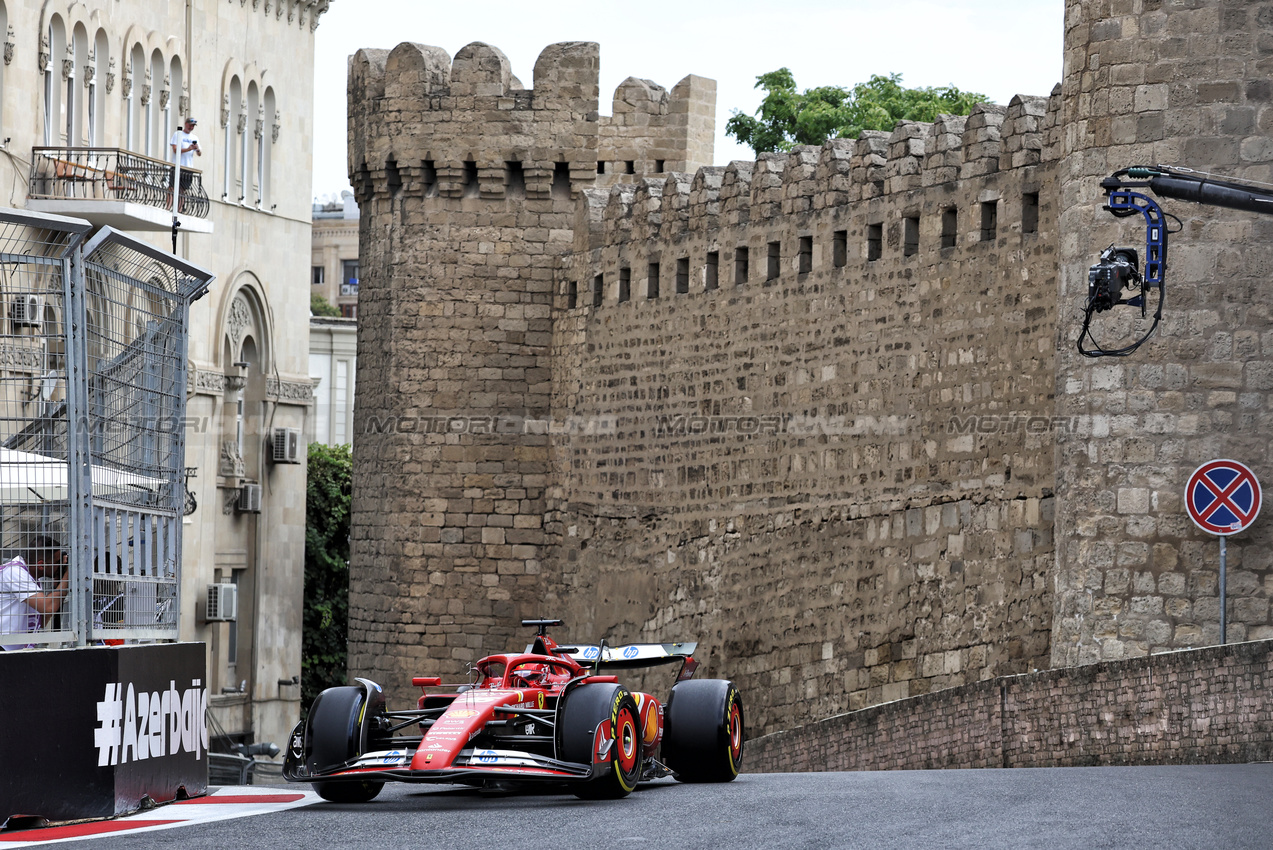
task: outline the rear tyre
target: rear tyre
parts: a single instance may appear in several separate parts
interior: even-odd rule
[[[348,686],[328,689],[316,697],[308,716],[306,733],[309,743],[307,763],[311,774],[335,768],[362,754],[368,726],[377,706],[367,710],[367,691],[361,687]],[[384,782],[331,780],[312,782],[315,792],[325,800],[338,803],[365,803],[376,797],[383,787]]]
[[[680,782],[727,782],[736,778],[741,768],[744,736],[744,720],[740,696],[732,682],[727,680],[692,680],[678,683],[673,687],[665,709],[666,725],[662,750],[664,761]]]
[[[594,765],[596,729],[608,726],[610,741],[605,767],[594,766],[594,778],[571,788],[574,794],[583,799],[615,799],[625,797],[634,790],[641,775],[643,764],[642,739],[637,706],[632,696],[622,686],[597,683],[578,686],[567,694],[558,715],[559,749],[561,760]]]

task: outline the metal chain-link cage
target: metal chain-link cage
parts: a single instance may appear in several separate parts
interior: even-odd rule
[[[104,226],[89,238],[90,224],[75,219],[0,209],[0,559],[0,645],[12,649],[29,646],[175,640],[178,636],[181,524],[184,502],[184,441],[189,303],[206,292],[213,276],[179,258]]]

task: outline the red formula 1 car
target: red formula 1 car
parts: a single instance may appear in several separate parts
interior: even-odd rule
[[[439,678],[413,678],[423,692],[414,710],[388,711],[381,686],[362,678],[358,685],[323,690],[290,738],[282,774],[291,781],[311,782],[319,796],[334,802],[366,802],[376,797],[386,781],[479,785],[539,782],[561,783],[582,798],[616,798],[628,795],[640,781],[671,775],[686,782],[731,781],[740,771],[743,747],[743,710],[737,688],[728,680],[690,680],[698,665],[691,656],[695,643],[641,644],[610,648],[605,645],[558,645],[545,631],[561,620],[523,620],[522,625],[536,627],[539,634],[525,652],[487,656],[476,663],[471,685],[443,686]],[[603,671],[651,667],[664,664],[681,664],[665,706],[651,694],[632,692]]]

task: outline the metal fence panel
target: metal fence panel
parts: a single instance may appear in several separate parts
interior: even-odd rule
[[[188,324],[189,302],[206,292],[213,276],[174,256],[106,227],[84,242],[88,223],[14,211],[0,211],[0,450],[0,545],[6,565],[0,569],[0,645],[19,646],[133,640],[175,640],[178,636]]]

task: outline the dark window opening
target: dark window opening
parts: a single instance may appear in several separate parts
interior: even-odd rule
[[[847,230],[834,231],[833,238],[833,263],[836,268],[843,267],[847,264]]]
[[[663,173],[665,169],[665,160],[659,159],[655,161],[655,173]]]
[[[578,285],[576,281],[569,281],[567,284],[567,309],[574,309],[577,307],[578,295]]]
[[[707,253],[706,257],[705,272],[705,290],[711,290],[717,289],[719,284],[718,275],[719,253],[714,251]]]
[[[323,285],[325,282],[325,267],[321,266],[312,266],[312,276],[311,280],[313,285]]]
[[[506,173],[506,197],[515,198],[525,198],[526,190],[523,162],[518,161],[506,161],[505,165]]]
[[[957,208],[951,207],[944,210],[942,214],[942,225],[940,241],[941,248],[951,248],[955,247],[957,239],[958,223],[958,217]]]
[[[424,197],[437,197],[437,173],[434,161],[430,160],[425,160],[422,162],[421,179]]]
[[[902,222],[903,226],[903,252],[904,256],[912,256],[918,253],[919,243],[919,216],[910,216],[903,218]]]
[[[391,196],[397,194],[401,189],[403,184],[400,171],[397,163],[395,159],[390,159],[386,161],[386,186]]]
[[[997,237],[997,201],[990,201],[981,203],[981,241],[994,241]]]
[[[470,160],[464,162],[464,178],[463,197],[476,197],[479,193],[479,182],[477,165],[475,161]]]
[[[357,303],[346,303],[339,305],[341,316],[345,318],[357,318]]]
[[[660,268],[658,262],[651,262],[648,266],[647,289],[647,298],[654,299],[659,297],[659,284]]]
[[[625,161],[625,167],[624,174],[635,174],[635,161]]]
[[[606,165],[605,161],[598,160],[597,165],[597,174],[606,174]]]
[[[630,300],[630,291],[631,269],[626,267],[620,269],[619,276],[618,301],[622,303]]]
[[[676,273],[676,292],[679,294],[684,294],[689,292],[689,258],[681,258],[677,260]]]
[[[1025,193],[1022,197],[1022,233],[1035,233],[1038,229],[1038,210],[1039,198],[1038,193]]]
[[[592,294],[592,305],[594,308],[602,306],[604,286],[604,276],[600,274],[594,278]]]
[[[735,253],[735,284],[741,286],[747,282],[749,275],[749,249],[745,247],[738,247]]]
[[[553,198],[562,200],[569,199],[571,195],[571,186],[569,164],[565,162],[557,162],[554,166],[554,171],[551,192]]]
[[[882,223],[867,225],[867,261],[877,261],[882,257],[883,231]]]
[[[358,259],[351,260],[342,260],[342,280],[343,284],[357,287],[359,283],[359,276],[360,268]]]
[[[768,243],[766,280],[771,281],[779,277],[780,273],[781,257],[781,243],[778,241]]]
[[[811,236],[804,236],[799,238],[798,265],[798,273],[803,274],[811,273],[812,267],[813,241]]]

